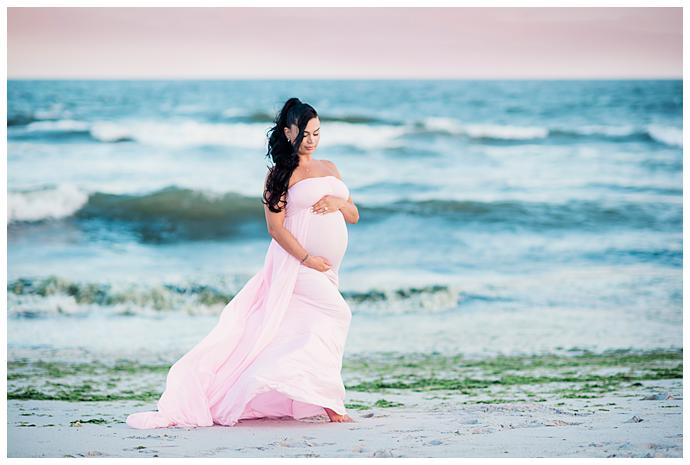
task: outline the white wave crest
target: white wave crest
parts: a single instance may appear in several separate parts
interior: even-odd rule
[[[56,219],[70,216],[80,209],[88,200],[89,194],[81,190],[73,184],[61,184],[57,186],[27,191],[8,192],[8,211],[7,222],[20,221],[33,221],[45,219]]]
[[[636,130],[634,126],[629,125],[617,126],[595,125],[586,125],[573,128],[566,128],[565,131],[570,131],[570,132],[582,135],[600,135],[616,137],[629,136],[635,133]]]
[[[456,135],[463,135],[473,138],[484,138],[514,140],[525,140],[546,138],[549,133],[548,128],[537,126],[523,126],[491,124],[463,124],[453,118],[437,117],[424,118],[423,125],[428,129],[442,131]]]
[[[495,139],[518,140],[543,139],[547,137],[549,133],[548,129],[543,127],[539,127],[504,125],[478,124],[476,125],[469,125],[464,128],[468,136],[475,138],[490,138]]]
[[[683,145],[683,133],[682,128],[671,127],[669,126],[650,125],[646,128],[650,137],[664,144],[682,147]]]
[[[128,138],[147,145],[176,148],[205,145],[237,146],[255,150],[263,150],[266,146],[266,131],[270,128],[264,123],[208,123],[191,120],[177,122],[165,121],[95,122],[90,131],[94,138],[103,142],[110,142]],[[367,126],[355,124],[333,122],[335,123],[322,123],[320,147],[344,144],[367,148],[399,146],[395,139],[406,132],[405,128],[394,126]]]
[[[69,119],[61,119],[63,120],[47,121],[36,121],[31,123],[26,127],[26,131],[32,132],[43,131],[61,131],[65,132],[76,131],[87,131],[90,126],[88,122]]]

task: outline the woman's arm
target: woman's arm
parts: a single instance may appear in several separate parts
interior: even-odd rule
[[[359,214],[357,208],[352,201],[352,197],[350,196],[347,201],[343,201],[343,205],[340,209],[345,219],[348,223],[355,224],[359,221]]]
[[[307,251],[287,228],[280,226],[280,227],[269,229],[270,234],[282,248],[295,257],[300,263],[308,253]],[[271,212],[272,215],[276,214]]]
[[[342,205],[339,208],[343,215],[345,219],[348,223],[355,224],[359,221],[359,214],[357,206],[353,203],[351,195],[347,200],[348,201],[343,201]],[[328,160],[323,160],[328,163],[335,172],[340,180],[341,178],[340,174],[336,166],[332,161]]]
[[[283,208],[280,212],[276,213],[269,210],[268,205],[264,205],[265,214],[268,232],[278,243],[281,247],[300,261],[305,257],[307,251],[287,228],[284,227],[284,221],[287,208]],[[281,198],[281,204],[285,206],[286,193]]]

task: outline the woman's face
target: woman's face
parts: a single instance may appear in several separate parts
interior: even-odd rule
[[[311,118],[307,124],[304,131],[304,135],[301,144],[297,153],[304,154],[312,154],[318,145],[320,134],[320,122],[318,118]],[[285,129],[286,135],[292,142],[297,139],[299,129],[296,125],[292,124],[290,130]]]

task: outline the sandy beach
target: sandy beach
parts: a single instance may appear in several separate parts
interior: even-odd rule
[[[346,358],[342,371],[347,390],[347,407],[354,423],[331,423],[325,415],[298,421],[290,418],[241,420],[235,427],[174,428],[136,431],[123,423],[130,412],[153,408],[165,381],[166,363],[98,362],[33,362],[18,355],[8,363],[8,457],[450,457],[682,457],[682,352],[657,350],[640,353],[620,351],[605,354],[543,355],[467,359],[437,354],[394,356],[385,353],[374,356]]]

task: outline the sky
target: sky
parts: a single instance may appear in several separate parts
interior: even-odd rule
[[[682,7],[485,8],[467,7],[375,7],[367,8],[267,7],[133,8],[99,7],[8,7],[7,78],[86,78],[331,79],[421,79],[682,78]]]

